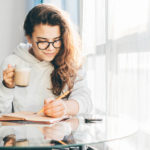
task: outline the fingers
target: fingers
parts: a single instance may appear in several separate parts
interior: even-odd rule
[[[64,114],[64,110],[57,112],[55,112],[54,117],[58,118],[56,117],[62,117]]]
[[[46,111],[45,114],[47,116],[57,118],[62,117],[64,115],[64,111],[55,112],[55,113],[50,111]]]
[[[12,71],[13,72],[8,72],[7,74],[7,78],[13,78],[14,76],[14,72]]]
[[[7,87],[10,88],[14,87],[14,79],[15,69],[9,64],[6,70],[3,71],[3,79]]]
[[[60,115],[60,116],[64,115],[64,107],[60,106],[56,107],[55,108],[53,107],[52,107],[49,109],[50,108],[44,109],[44,111],[48,116],[56,116]]]
[[[64,112],[64,107],[59,106],[59,107],[54,108],[50,109],[46,109],[45,111],[46,113],[55,114],[60,112]]]
[[[60,117],[64,115],[65,113],[64,101],[63,100],[59,100],[55,101],[55,100],[50,102],[44,106],[44,111],[45,115],[53,117]]]
[[[6,73],[12,72],[16,70],[9,64],[6,70]]]
[[[11,68],[12,67],[11,64],[8,64],[8,68]]]
[[[44,105],[48,104],[50,101],[54,101],[52,100],[48,98],[49,99],[45,99],[44,101]]]
[[[10,78],[9,78],[4,81],[7,83],[12,84],[14,80]]]
[[[44,109],[51,109],[57,107],[61,105],[62,106],[63,105],[63,101],[61,100],[52,100],[47,103],[46,104],[44,107],[46,108]]]
[[[15,69],[10,69],[12,68],[8,69],[7,69],[3,71],[3,76],[12,77],[13,76],[15,71],[13,70]]]
[[[44,105],[48,104],[48,102],[45,98],[44,103]]]
[[[14,79],[14,72],[8,72],[10,73],[3,72],[3,80],[6,82],[13,81]]]

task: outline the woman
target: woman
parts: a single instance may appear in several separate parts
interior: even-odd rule
[[[80,59],[79,55],[81,51],[79,39],[72,28],[71,24],[69,21],[69,19],[63,11],[53,6],[44,4],[39,5],[34,7],[28,14],[25,20],[24,25],[25,34],[28,41],[28,43],[26,44],[21,43],[13,53],[13,54],[7,57],[1,66],[1,70],[3,79],[0,85],[0,109],[1,113],[7,113],[12,111],[31,111],[36,112],[40,110],[44,106],[44,114],[47,116],[56,117],[60,117],[64,115],[64,114],[75,115],[79,113],[86,113],[90,111],[92,106],[89,91],[86,86],[85,76],[82,68]],[[27,65],[32,68],[31,73],[29,86],[24,88],[15,86],[14,78],[15,68],[12,66],[18,64]],[[56,101],[55,102],[55,98],[63,93],[68,90],[71,90],[71,93],[66,98]],[[47,97],[49,100],[48,102]]]

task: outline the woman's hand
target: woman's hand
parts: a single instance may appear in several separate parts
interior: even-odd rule
[[[49,103],[46,99],[44,102],[44,114],[47,116],[56,118],[61,117],[66,114],[67,108],[65,102],[66,101],[60,100],[50,100]]]
[[[50,127],[44,127],[42,128],[42,132],[43,134],[45,139],[52,140],[63,140],[64,136],[69,135],[71,132],[71,128],[70,124],[66,122],[67,123],[63,122],[59,122],[61,123],[58,123]]]
[[[7,68],[7,70],[6,68],[3,72],[3,79],[4,83],[7,88],[14,88],[15,86],[14,76],[15,74],[15,69],[9,64]]]

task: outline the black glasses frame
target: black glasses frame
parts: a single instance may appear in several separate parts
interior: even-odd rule
[[[62,47],[61,46],[59,47],[55,47],[54,44],[54,43],[58,41],[62,41],[62,39],[58,39],[58,40],[53,41],[55,42],[42,41],[40,41],[36,42],[37,46],[40,50],[45,50],[50,46],[51,43],[53,47],[57,49],[58,48]],[[42,49],[39,47],[39,43],[48,43],[47,47],[43,49]]]

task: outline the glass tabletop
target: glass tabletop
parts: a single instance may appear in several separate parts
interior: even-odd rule
[[[69,119],[53,124],[49,125],[41,124],[37,124],[29,122],[18,121],[12,122],[0,122],[0,149],[4,149],[4,147],[8,149],[14,147],[16,148],[14,149],[25,148],[30,148],[40,147],[43,149],[49,148],[53,148],[58,149],[68,147],[76,147],[91,144],[102,143],[127,137],[132,135],[136,133],[138,129],[137,126],[136,122],[128,118],[122,117],[110,116],[106,116],[90,114],[85,114],[80,116],[72,117]],[[103,120],[94,121],[90,122],[91,119],[101,119]]]

